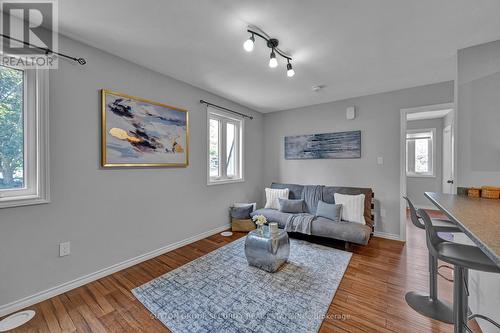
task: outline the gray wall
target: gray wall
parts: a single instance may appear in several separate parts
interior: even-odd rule
[[[436,84],[367,96],[280,112],[265,114],[265,184],[275,181],[308,184],[318,184],[369,187],[373,188],[377,200],[376,207],[376,230],[393,234],[399,234],[399,217],[400,197],[399,193],[400,133],[400,109],[405,108],[452,102],[454,85],[452,81]],[[293,135],[344,131],[362,130],[362,159],[284,160],[284,136]],[[345,108],[353,105],[357,107],[357,118],[352,121],[345,120]],[[384,157],[384,165],[377,165],[377,156]],[[386,218],[380,218],[380,207],[386,211]]]
[[[457,83],[458,110],[457,114],[458,136],[458,186],[472,186],[491,185],[500,186],[500,139],[499,135],[500,113],[500,41],[494,42],[464,49],[458,51],[458,76]]]
[[[435,146],[436,150],[436,159],[434,162],[435,177],[407,177],[407,195],[412,200],[415,205],[432,207],[432,204],[424,197],[424,192],[428,191],[435,192],[442,192],[442,150],[443,122],[443,118],[436,118],[438,119],[416,120],[407,122],[407,129],[424,129],[435,128],[436,130]]]
[[[493,42],[463,49],[458,51],[457,103],[458,147],[458,186],[479,186],[488,184],[500,186],[500,138],[499,134],[500,114],[500,41]],[[484,314],[500,323],[500,275],[471,271],[469,277],[470,288],[471,294],[469,300],[472,311]],[[499,332],[491,325],[479,320],[483,333]]]
[[[154,72],[88,46],[61,37],[59,48],[67,53],[85,57],[89,63],[84,67],[61,60],[59,69],[51,71],[50,84],[50,151],[52,204],[4,209],[0,210],[0,305],[2,305],[184,239],[229,223],[227,208],[235,201],[254,201],[260,198],[263,180],[263,119],[262,115],[192,86]],[[100,104],[99,91],[102,87],[180,107],[189,110],[189,140],[190,166],[183,168],[99,169],[100,138]],[[206,186],[206,108],[198,102],[202,98],[253,115],[255,120],[246,121],[245,140],[246,170],[244,183],[226,185]],[[58,243],[71,240],[71,256],[58,258]]]

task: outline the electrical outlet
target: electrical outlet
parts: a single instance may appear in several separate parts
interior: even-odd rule
[[[70,242],[68,241],[59,244],[59,256],[61,257],[70,255]]]
[[[379,165],[383,165],[384,161],[383,163],[383,157],[377,157],[377,164]]]
[[[383,218],[387,217],[386,216],[386,210],[385,209],[381,209],[380,212],[380,216]]]

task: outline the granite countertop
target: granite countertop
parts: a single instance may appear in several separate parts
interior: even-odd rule
[[[500,200],[477,198],[472,198],[462,195],[457,195],[429,192],[424,194],[428,198],[454,222],[458,225],[467,236],[478,246],[500,267]]]

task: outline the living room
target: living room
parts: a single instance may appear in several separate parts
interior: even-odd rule
[[[500,78],[500,1],[297,1],[125,1],[63,0],[32,7],[34,2],[2,1],[0,87],[0,331],[25,332],[427,332],[498,332],[500,290],[499,201],[500,189],[499,90]],[[439,186],[424,186],[417,196],[408,188],[408,114],[442,108],[445,104],[453,109],[451,174],[418,175],[414,180]],[[449,191],[440,184],[451,179]],[[457,250],[450,257],[447,246]]]

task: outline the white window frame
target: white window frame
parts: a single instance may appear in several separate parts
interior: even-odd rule
[[[436,128],[425,128],[423,129],[415,129],[407,130],[407,135],[412,134],[430,132],[431,134],[431,147],[432,151],[429,157],[431,158],[430,165],[431,170],[424,173],[420,173],[408,170],[408,161],[410,157],[408,154],[408,138],[406,138],[406,177],[421,177],[436,178],[436,164],[435,166],[436,160]]]
[[[34,69],[24,69],[24,111],[24,187],[20,189],[8,189],[0,190],[0,208],[50,203],[49,178],[49,133],[48,129],[49,123],[49,75],[48,70]]]
[[[233,183],[244,182],[244,130],[245,122],[243,118],[208,106],[207,109],[207,185],[212,185]],[[221,126],[219,132],[219,152],[220,156],[219,167],[219,177],[210,177],[210,119],[215,119],[221,122]],[[235,177],[227,177],[227,168],[226,139],[227,123],[232,123],[236,125],[239,130],[236,130],[236,154],[238,157],[236,160],[236,170],[238,170],[238,175]]]

